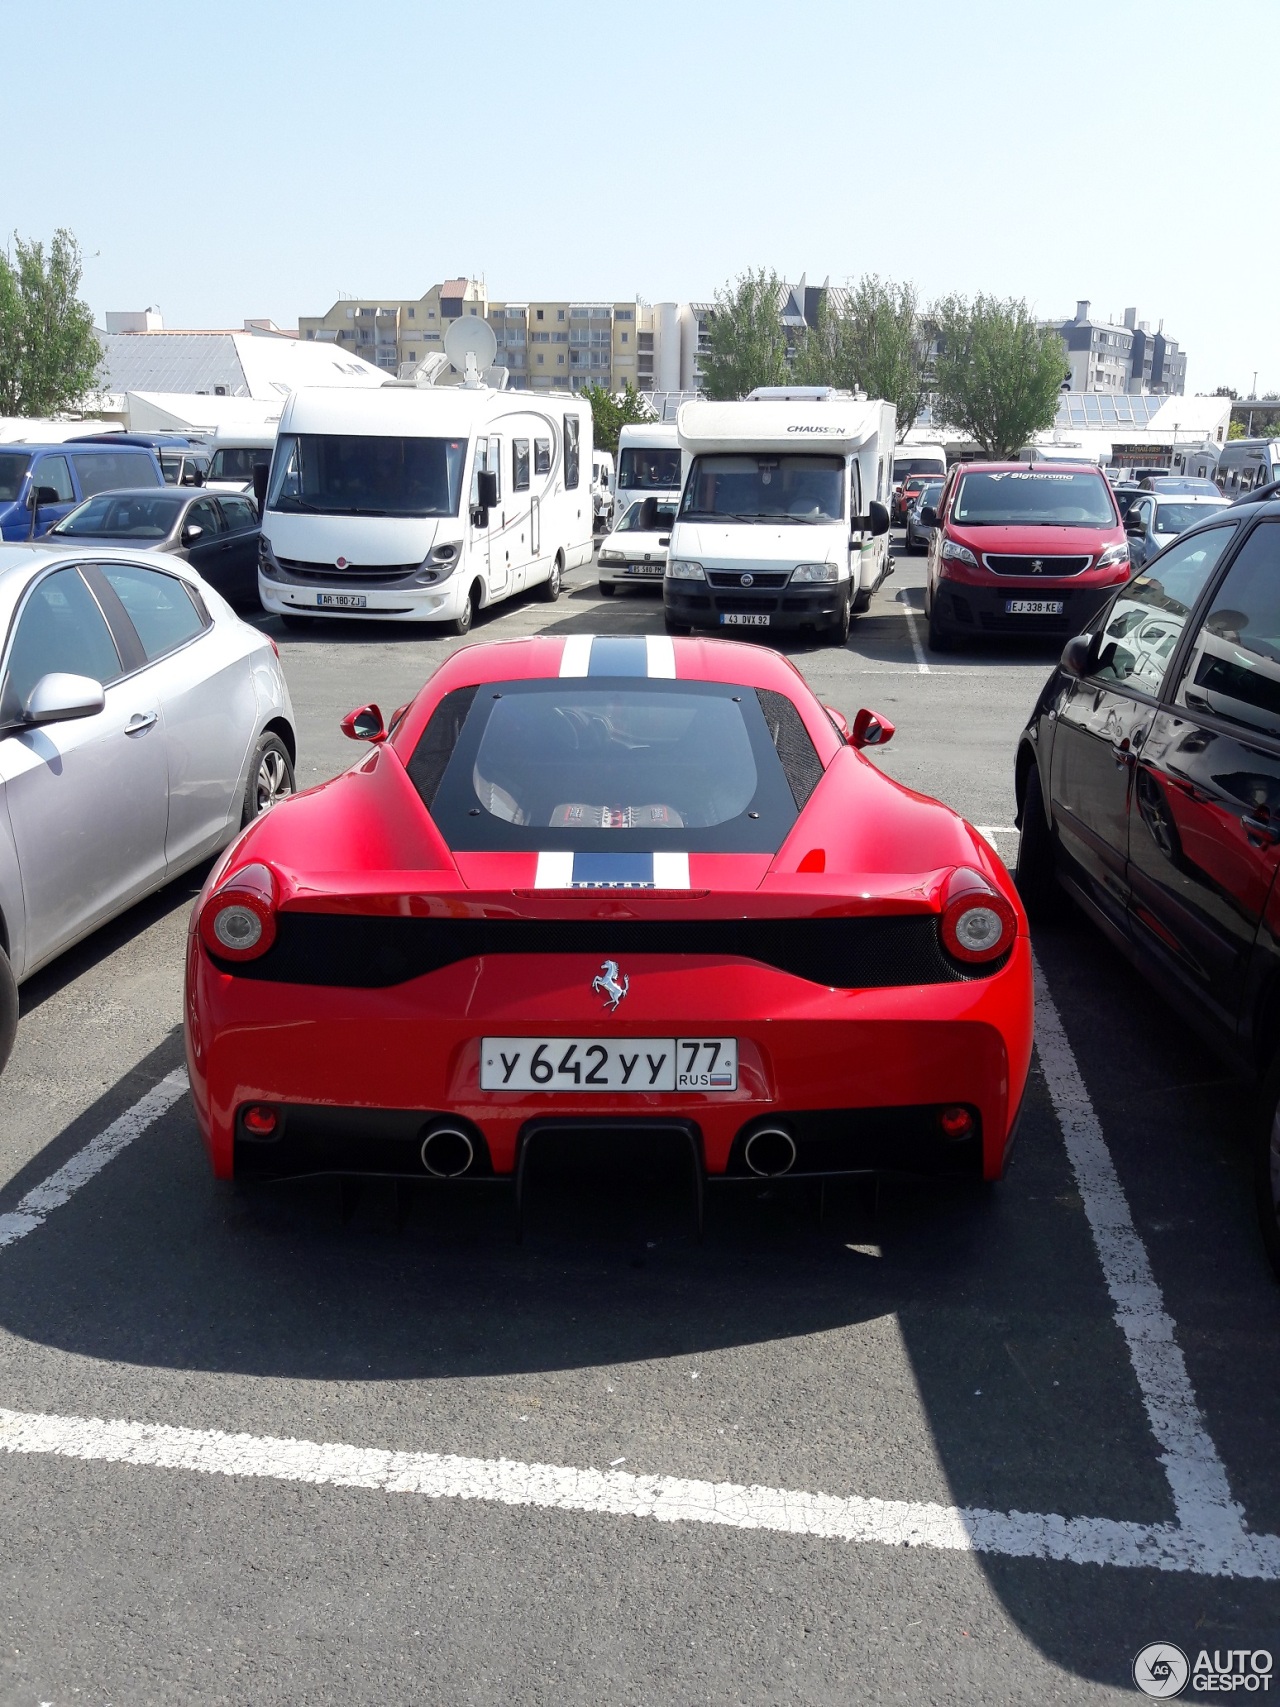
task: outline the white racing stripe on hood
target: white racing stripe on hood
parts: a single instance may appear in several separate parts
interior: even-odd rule
[[[588,672],[591,648],[594,636],[587,634],[569,635],[565,640],[559,674],[563,677],[585,677]]]
[[[651,678],[661,678],[674,679],[676,675],[674,646],[671,638],[666,635],[651,635],[646,636],[647,660],[647,675]]]

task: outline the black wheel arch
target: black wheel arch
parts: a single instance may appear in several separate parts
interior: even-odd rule
[[[297,757],[296,734],[288,720],[282,717],[276,717],[269,720],[262,728],[261,735],[273,734],[279,738],[285,747],[292,765],[296,765]]]

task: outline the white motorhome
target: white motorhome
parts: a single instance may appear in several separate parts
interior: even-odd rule
[[[890,403],[847,396],[795,401],[688,402],[680,407],[677,422],[680,447],[690,460],[670,540],[664,591],[664,612],[670,633],[702,627],[818,628],[843,645],[853,613],[864,610],[889,569],[887,491],[895,437],[895,409]]]
[[[1261,438],[1228,440],[1221,448],[1212,476],[1225,496],[1232,500],[1280,478],[1280,439]]]
[[[217,427],[206,439],[211,454],[209,467],[204,484],[218,491],[254,494],[254,468],[269,468],[277,434],[277,425],[273,422],[257,426],[235,426]]]
[[[890,496],[888,502],[892,522],[904,521],[907,505],[903,500],[902,485],[912,475],[945,480],[947,473],[947,461],[945,449],[941,443],[902,443],[896,447],[893,461]]]
[[[595,526],[605,529],[609,528],[614,512],[614,461],[610,452],[596,448],[593,452],[591,467],[591,493]]]
[[[501,391],[482,386],[421,387],[390,385],[381,389],[305,388],[292,393],[283,412],[264,510],[259,560],[259,591],[262,605],[292,625],[334,616],[448,623],[456,634],[467,634],[479,609],[537,585],[549,601],[558,597],[564,572],[589,561],[594,547],[591,497],[592,417],[581,397]]]
[[[687,463],[681,452],[676,422],[627,423],[620,430],[618,463],[615,484],[616,515],[623,516],[632,504],[654,495],[660,502],[678,497]]]

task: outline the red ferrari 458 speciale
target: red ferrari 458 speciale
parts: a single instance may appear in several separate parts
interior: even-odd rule
[[[342,727],[372,750],[343,775],[281,803],[252,825],[215,866],[194,909],[188,947],[185,1023],[191,1091],[215,1174],[277,1178],[318,1173],[475,1179],[517,1178],[540,1133],[684,1132],[704,1180],[881,1172],[1001,1175],[1023,1094],[1032,1042],[1032,970],[1025,916],[1007,871],[978,833],[950,809],[887,778],[859,749],[886,741],[893,726],[864,710],[849,731],[782,656],[757,646],[717,640],[570,635],[478,644],[453,654],[386,730],[376,706],[351,713]]]

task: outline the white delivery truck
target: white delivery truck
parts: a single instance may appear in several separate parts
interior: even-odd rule
[[[480,383],[438,387],[391,384],[378,389],[304,387],[291,394],[283,412],[266,494],[259,551],[259,593],[263,607],[292,625],[335,617],[447,623],[455,634],[467,634],[479,609],[537,585],[547,600],[558,598],[564,573],[592,559],[592,411],[579,396],[503,391]]]
[[[653,496],[660,502],[673,500],[678,497],[687,463],[681,452],[676,422],[654,422],[625,424],[620,430],[618,463],[615,484],[615,516],[620,520],[632,504]]]
[[[889,569],[887,491],[895,438],[895,410],[890,403],[851,397],[794,401],[686,402],[676,417],[681,449],[690,459],[671,536],[663,585],[666,626],[672,634],[710,626],[728,634],[743,628],[820,629],[841,645],[847,640],[852,614],[865,608]]]

